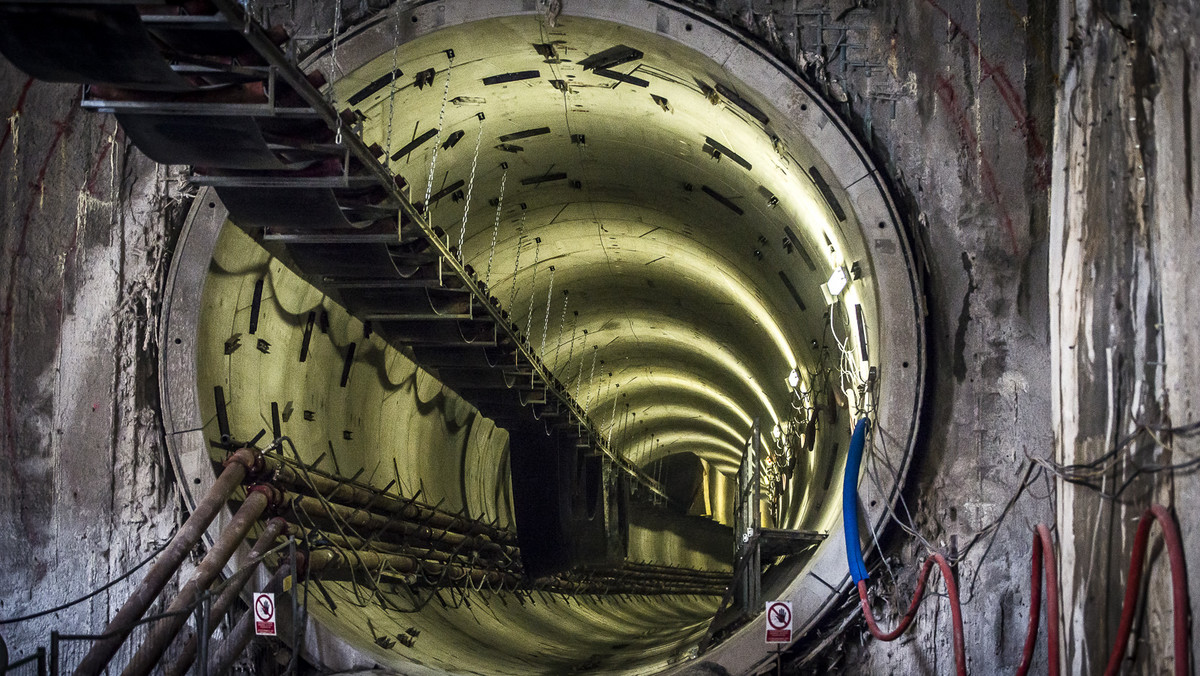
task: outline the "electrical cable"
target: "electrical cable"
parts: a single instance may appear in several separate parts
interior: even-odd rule
[[[924,594],[925,582],[933,564],[937,563],[945,582],[951,606],[956,671],[959,676],[966,676],[965,642],[957,587],[951,567],[943,555],[935,552],[925,559],[919,574],[917,586],[908,609],[897,626],[890,632],[885,632],[877,625],[869,602],[866,583],[869,577],[863,557],[858,529],[858,506],[857,483],[869,422],[865,417],[859,419],[854,428],[849,447],[843,485],[843,519],[848,565],[851,577],[857,586],[860,602],[870,633],[878,640],[890,642],[902,635],[912,622]]]
[[[869,421],[865,416],[857,422],[851,439],[843,483],[843,521],[849,572],[856,585],[861,607],[871,636],[881,641],[894,641],[911,626],[924,593],[926,580],[935,562],[945,582],[951,608],[956,674],[966,676],[965,644],[960,601],[953,571],[945,556],[934,550],[923,562],[909,607],[893,630],[885,632],[878,626],[869,601],[867,582],[869,578],[863,558],[858,530],[858,507],[857,484]],[[1190,672],[1189,603],[1184,551],[1177,521],[1166,507],[1154,503],[1143,512],[1134,540],[1119,626],[1104,676],[1116,676],[1126,652],[1141,589],[1141,576],[1153,524],[1156,520],[1161,527],[1170,565],[1172,587],[1175,676],[1184,676]],[[1026,676],[1031,666],[1039,631],[1043,574],[1045,579],[1048,644],[1048,671],[1051,676],[1060,674],[1059,633],[1059,595],[1056,557],[1049,528],[1041,523],[1035,529],[1031,551],[1030,615],[1021,663],[1016,676]],[[1022,482],[1022,491],[1031,482],[1032,463]],[[1190,425],[1181,429],[1191,434],[1195,429]]]
[[[66,609],[94,597],[121,582],[146,565],[169,546],[174,536],[174,532],[161,546],[152,552],[138,564],[123,574],[91,592],[86,595],[58,606],[24,616],[0,620],[0,626],[38,618]]]
[[[1043,524],[1037,524],[1032,542],[1031,583],[1028,629],[1023,651],[1022,661],[1017,671],[1017,676],[1025,676],[1030,668],[1037,640],[1039,626],[1043,569],[1045,574],[1048,644],[1048,666],[1049,676],[1059,676],[1060,671],[1059,654],[1059,600],[1056,559],[1049,529]]]
[[[1104,676],[1115,676],[1124,657],[1136,610],[1141,587],[1140,580],[1148,544],[1150,529],[1156,519],[1161,527],[1170,565],[1173,597],[1174,659],[1174,672],[1176,676],[1186,676],[1189,672],[1189,654],[1190,644],[1188,628],[1190,610],[1183,548],[1177,522],[1164,506],[1156,504],[1147,508],[1140,519],[1134,542],[1118,633]]]
[[[861,418],[856,425],[850,442],[845,470],[845,478],[843,490],[843,504],[845,540],[848,564],[851,577],[856,584],[860,584],[869,578],[861,549],[858,526],[858,512],[857,479],[859,475],[867,430],[869,423],[866,418]]]

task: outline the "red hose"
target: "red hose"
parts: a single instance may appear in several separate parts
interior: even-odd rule
[[[1055,553],[1049,530],[1043,523],[1036,526],[1032,546],[1031,585],[1028,628],[1023,653],[1023,659],[1017,671],[1017,676],[1026,676],[1031,664],[1037,640],[1040,614],[1043,569],[1045,574],[1047,594],[1048,665],[1050,676],[1058,676],[1060,672],[1059,659],[1059,596]]]
[[[1161,505],[1151,505],[1142,515],[1136,534],[1130,565],[1118,634],[1105,672],[1106,676],[1115,676],[1122,661],[1127,647],[1140,588],[1140,579],[1149,538],[1149,533],[1154,520],[1158,521],[1162,529],[1171,570],[1174,612],[1174,673],[1178,676],[1186,676],[1189,672],[1189,643],[1188,628],[1189,604],[1183,548],[1177,524],[1169,511]]]
[[[1142,515],[1135,538],[1117,637],[1104,676],[1116,676],[1127,648],[1140,589],[1140,580],[1152,525],[1156,519],[1161,526],[1171,568],[1174,614],[1174,672],[1176,676],[1187,676],[1190,665],[1188,625],[1190,613],[1184,554],[1178,526],[1168,509],[1160,505],[1151,505]],[[1048,667],[1050,676],[1059,676],[1059,599],[1056,556],[1049,529],[1040,523],[1036,528],[1032,544],[1030,614],[1022,661],[1016,676],[1026,676],[1032,662],[1039,626],[1043,573],[1047,592]],[[869,603],[865,578],[856,583],[861,605],[870,634],[879,641],[893,641],[905,632],[912,622],[923,596],[927,577],[934,563],[938,564],[946,585],[951,606],[956,672],[959,676],[967,674],[961,611],[957,587],[949,564],[941,554],[935,553],[924,560],[909,608],[892,631],[884,632],[878,626]]]
[[[868,600],[867,593],[866,580],[860,580],[857,584],[860,601],[870,633],[877,639],[885,642],[896,640],[908,627],[914,618],[924,592],[925,582],[934,562],[938,564],[946,585],[951,607],[956,673],[960,676],[966,676],[967,672],[966,666],[965,645],[961,611],[957,588],[951,568],[945,558],[939,553],[934,553],[925,560],[918,576],[918,583],[908,609],[898,625],[893,631],[886,633],[878,627]]]

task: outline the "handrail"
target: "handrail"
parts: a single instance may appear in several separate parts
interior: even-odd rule
[[[561,388],[558,380],[505,318],[501,309],[480,287],[479,283],[425,218],[428,205],[418,208],[398,186],[395,175],[380,162],[356,133],[342,126],[339,114],[296,65],[292,63],[263,29],[235,0],[214,0],[214,5],[234,25],[242,29],[245,38],[288,84],[325,122],[331,129],[338,129],[343,141],[350,151],[375,177],[441,256],[441,263],[448,266],[462,280],[473,297],[487,312],[500,330],[512,340],[519,353],[534,371],[548,391],[566,407],[576,421],[587,429],[592,445],[647,489],[665,499],[667,494],[659,482],[648,476],[622,455],[611,448],[606,439],[597,432],[586,412],[570,394]]]

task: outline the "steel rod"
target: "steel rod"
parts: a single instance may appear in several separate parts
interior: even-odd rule
[[[250,489],[246,498],[212,547],[198,565],[194,574],[180,590],[169,606],[163,619],[154,624],[142,645],[123,671],[121,676],[147,676],[158,663],[161,657],[187,620],[187,612],[195,603],[201,592],[211,584],[246,537],[249,531],[272,502],[271,494],[275,490],[266,486],[255,486]]]
[[[150,569],[141,583],[108,624],[103,633],[106,638],[97,639],[74,672],[75,676],[96,676],[103,671],[135,625],[177,570],[182,562],[189,554],[225,503],[229,496],[261,458],[257,451],[242,447],[226,461],[225,467],[205,496],[196,505],[194,510]]]
[[[219,645],[209,659],[209,676],[219,676],[227,672],[234,662],[244,651],[254,635],[254,613],[252,607],[242,614],[235,626]],[[284,582],[291,573],[291,564],[285,561],[276,571],[270,579],[265,589],[266,592],[278,594],[282,593]]]
[[[274,545],[277,538],[289,528],[286,520],[277,517],[270,520],[259,535],[257,540],[250,553],[248,562],[226,581],[223,591],[213,603],[209,611],[209,615],[218,618],[225,614],[232,606],[266,554]],[[185,676],[195,659],[198,652],[199,631],[191,636],[174,662],[164,672],[164,676]],[[210,622],[206,635],[210,633],[214,623]]]
[[[515,534],[478,521],[443,513],[424,505],[340,480],[315,470],[303,469],[291,465],[276,457],[266,456],[265,461],[267,468],[273,472],[273,480],[285,487],[306,491],[312,490],[331,502],[346,504],[409,520],[417,521],[430,526],[469,535],[484,535],[500,543],[516,545]]]
[[[517,554],[517,548],[495,542],[483,535],[468,536],[420,524],[399,520],[364,509],[324,503],[316,498],[287,492],[284,499],[293,511],[300,511],[309,516],[317,516],[335,521],[341,521],[355,527],[390,531],[419,542],[438,543],[453,547],[463,546],[482,552],[502,553],[511,557]]]

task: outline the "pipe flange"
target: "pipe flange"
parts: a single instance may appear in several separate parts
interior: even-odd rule
[[[226,467],[234,463],[239,463],[246,467],[247,472],[247,476],[256,476],[262,473],[265,468],[265,462],[264,457],[261,451],[251,447],[247,446],[238,449],[225,458],[222,464]]]
[[[283,492],[277,488],[269,484],[258,483],[251,486],[247,489],[247,496],[252,493],[259,493],[264,495],[268,502],[264,512],[268,512],[272,513],[277,512],[284,503],[285,499]]]

